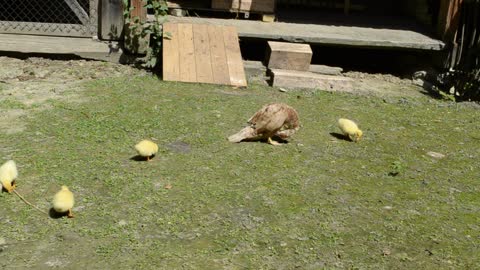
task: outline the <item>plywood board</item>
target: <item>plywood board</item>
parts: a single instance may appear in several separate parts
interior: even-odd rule
[[[238,86],[242,86],[246,85],[246,79],[242,59],[240,54],[240,50],[238,38],[235,28],[230,26],[224,26],[223,29],[223,34],[228,68],[230,77],[230,81],[231,85]]]
[[[221,84],[230,85],[230,77],[226,57],[225,46],[223,36],[223,29],[219,27],[208,25],[208,32],[210,40],[210,47],[212,68],[213,78],[213,83],[217,84]]]
[[[180,76],[179,80],[185,82],[197,82],[196,66],[195,55],[194,56],[195,50],[193,36],[193,24],[178,24],[178,32],[179,58]]]
[[[163,57],[163,80],[174,81],[206,83],[231,85],[241,87],[247,85],[240,49],[237,33],[235,27],[216,26],[203,24],[171,23],[165,23],[163,32],[171,34],[164,36]]]
[[[180,78],[179,54],[178,33],[178,24],[172,24],[168,23],[164,25],[163,31],[166,36],[163,40],[163,69],[163,79],[169,81],[178,81]]]
[[[210,51],[210,45],[208,31],[208,26],[201,24],[194,24],[193,27],[194,38],[195,54],[197,82],[204,83],[209,83],[213,82],[213,77],[211,60]]]

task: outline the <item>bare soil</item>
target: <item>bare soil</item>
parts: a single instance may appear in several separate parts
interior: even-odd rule
[[[129,66],[97,61],[77,60],[52,60],[44,58],[29,58],[24,60],[8,57],[0,57],[0,131],[9,134],[23,131],[24,127],[20,117],[25,116],[27,108],[30,111],[36,111],[48,108],[48,100],[67,100],[73,102],[81,102],[82,100],[78,94],[83,89],[81,85],[86,81],[111,77],[119,77],[146,74],[146,72]]]

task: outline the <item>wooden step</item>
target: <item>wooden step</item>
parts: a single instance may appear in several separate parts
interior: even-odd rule
[[[267,51],[266,56],[266,61],[268,68],[275,69],[285,69],[294,70],[305,71],[309,70],[310,63],[312,58],[312,51],[310,45],[306,44],[294,43],[282,42],[268,41]]]
[[[272,86],[276,87],[280,87],[294,89],[299,89],[303,88],[310,89],[315,89],[331,91],[342,91],[353,92],[353,80],[350,78],[339,76],[326,75],[314,73],[306,71],[287,70],[277,69],[270,69],[269,71],[272,77]]]

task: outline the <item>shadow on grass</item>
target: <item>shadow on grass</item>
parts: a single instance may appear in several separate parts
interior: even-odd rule
[[[144,161],[148,161],[149,160],[145,157],[140,155],[136,155],[132,157],[131,156],[130,160],[140,162]],[[154,158],[155,156],[156,155],[152,155],[151,157],[150,155],[150,160]]]
[[[259,139],[244,139],[239,143],[248,142],[255,142],[264,143],[268,144],[268,139],[266,138],[261,138]],[[286,140],[281,138],[282,137],[275,136],[271,139],[281,144],[287,144],[290,142]]]
[[[328,133],[332,136],[338,139],[348,141],[350,142],[351,140],[346,136],[342,134],[334,132],[330,132],[332,133]]]
[[[50,208],[48,214],[50,218],[54,219],[58,219],[64,217],[68,215],[68,212],[61,213],[57,212],[52,208]]]

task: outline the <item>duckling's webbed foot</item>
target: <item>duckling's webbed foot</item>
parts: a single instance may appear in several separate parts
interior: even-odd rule
[[[273,138],[269,137],[268,138],[268,143],[275,146],[280,145],[282,144],[278,142],[271,139]]]
[[[69,209],[68,212],[67,217],[70,218],[74,218],[74,216],[71,209]]]

